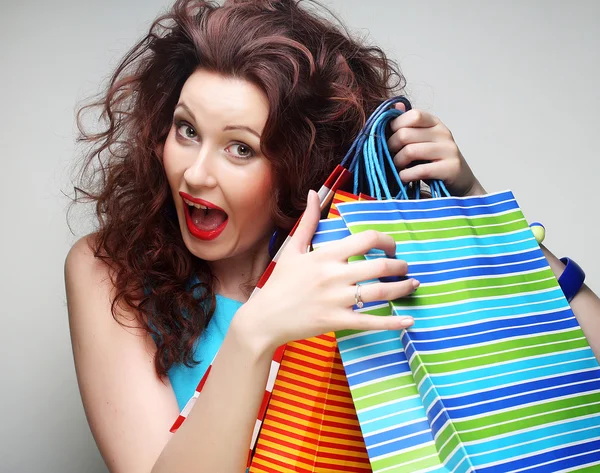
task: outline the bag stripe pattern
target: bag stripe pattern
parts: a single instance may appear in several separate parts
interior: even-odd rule
[[[342,472],[368,473],[372,471],[338,349],[335,334],[331,333],[309,339],[288,343],[278,374],[250,468],[250,472],[282,473],[293,472],[313,473]]]

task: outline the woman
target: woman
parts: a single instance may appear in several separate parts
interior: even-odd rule
[[[107,128],[82,137],[92,145],[86,168],[94,170],[83,193],[97,205],[99,231],[75,243],[66,260],[65,273],[73,348],[79,385],[90,427],[110,472],[240,472],[245,465],[248,446],[274,350],[283,343],[341,329],[383,330],[410,327],[411,318],[380,318],[352,313],[357,283],[366,279],[407,274],[407,263],[392,258],[348,266],[347,259],[376,247],[394,255],[395,245],[389,236],[368,232],[345,239],[338,245],[311,254],[306,251],[319,218],[318,200],[314,191],[342,158],[369,114],[385,99],[400,92],[404,79],[380,49],[361,45],[339,29],[290,0],[229,1],[222,7],[194,0],[181,0],[152,26],[147,36],[132,49],[115,71],[105,96],[90,106],[102,108]],[[463,158],[448,129],[433,115],[413,109],[393,121],[388,142],[403,180],[442,179],[454,195],[473,195],[485,192]],[[571,304],[598,355],[598,298],[585,286]],[[249,301],[248,295],[269,262],[269,241],[276,230],[275,248],[305,209],[304,217],[264,288]],[[411,279],[364,286],[361,296],[366,301],[404,297],[415,290],[419,282]],[[203,395],[175,435],[168,430],[218,349]],[[556,274],[561,275],[562,263],[545,252]]]

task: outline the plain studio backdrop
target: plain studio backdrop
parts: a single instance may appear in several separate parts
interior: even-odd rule
[[[163,0],[72,0],[3,2],[0,17],[0,107],[2,239],[2,386],[0,436],[0,472],[98,473],[107,472],[87,426],[76,383],[70,344],[63,278],[63,262],[72,242],[93,227],[83,212],[74,212],[74,235],[68,230],[65,214],[73,161],[77,156],[74,140],[74,111],[78,102],[97,91],[122,54],[144,33],[153,18],[169,4]],[[557,0],[505,1],[326,0],[354,32],[367,35],[397,60],[408,81],[407,92],[416,107],[435,113],[451,130],[462,151],[488,192],[511,188],[529,221],[542,221],[547,227],[547,246],[559,256],[569,255],[586,269],[590,286],[600,292],[600,252],[598,245],[600,102],[600,3],[595,0],[568,2]]]

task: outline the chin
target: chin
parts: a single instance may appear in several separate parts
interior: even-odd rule
[[[183,239],[186,247],[193,256],[208,262],[213,262],[229,258],[235,255],[236,252],[225,248],[221,245],[216,245],[213,243],[209,243],[196,240],[191,235],[186,235]]]

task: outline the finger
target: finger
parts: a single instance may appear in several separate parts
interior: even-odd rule
[[[353,306],[356,302],[357,295],[362,302],[367,302],[388,301],[393,300],[410,295],[419,287],[420,283],[415,278],[411,278],[400,281],[384,283],[380,282],[365,284],[350,286],[347,291],[347,296],[344,302],[348,302],[348,306]]]
[[[402,260],[382,257],[376,259],[356,262],[348,265],[347,276],[347,281],[351,284],[355,284],[358,282],[374,279],[384,278],[396,276],[406,276],[408,269],[408,264]]]
[[[394,132],[403,127],[432,127],[440,123],[439,119],[435,116],[427,112],[416,109],[412,109],[404,113],[390,122],[390,127],[393,133]]]
[[[414,143],[443,141],[445,137],[442,132],[438,132],[437,127],[421,128],[403,127],[396,131],[387,141],[388,147],[391,153],[396,153],[406,145]]]
[[[435,179],[444,181],[448,181],[450,177],[450,171],[443,161],[439,161],[437,162],[422,164],[412,167],[400,171],[399,176],[402,182],[412,182],[420,180],[428,180]]]
[[[452,151],[446,143],[436,143],[431,142],[427,143],[413,143],[406,145],[395,155],[393,160],[395,165],[398,169],[403,169],[408,167],[412,163],[416,161],[437,161],[443,159],[444,156],[448,156]]]
[[[348,236],[339,241],[336,245],[328,245],[318,251],[321,252],[326,252],[334,258],[342,261],[346,261],[353,256],[361,256],[374,249],[379,249],[385,252],[385,254],[391,258],[395,258],[396,250],[396,245],[394,239],[389,235],[373,230],[368,230],[363,232]]]
[[[402,330],[414,325],[414,318],[407,316],[398,316],[394,315],[386,316],[377,316],[351,311],[352,312],[344,316],[343,320],[340,321],[340,325],[347,330],[373,331],[392,330]]]
[[[319,200],[317,193],[310,189],[307,199],[307,204],[306,209],[289,243],[290,247],[295,249],[300,252],[305,253],[307,248],[311,243],[314,234],[320,219],[321,214]]]
[[[403,112],[407,111],[406,110],[406,107],[404,103],[403,102],[399,102],[394,105],[394,108]]]

